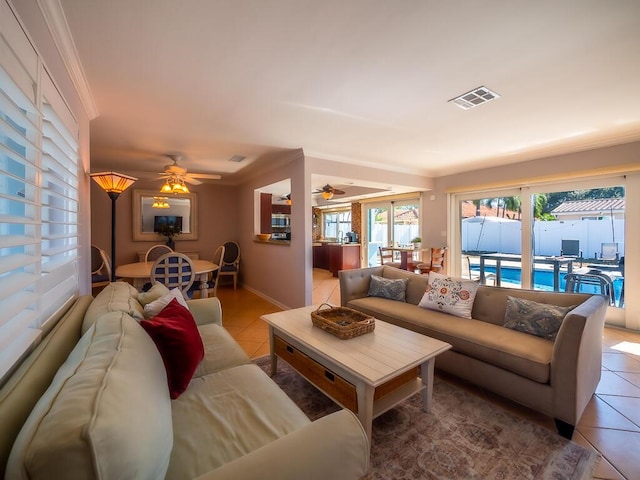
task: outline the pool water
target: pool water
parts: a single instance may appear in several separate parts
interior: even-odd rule
[[[553,291],[554,275],[552,271],[540,270],[534,270],[534,289],[538,290]],[[507,267],[503,266],[501,269],[501,285],[506,287],[513,286],[521,286],[521,268]],[[617,278],[613,280],[616,306],[618,306],[623,282],[623,278]],[[597,286],[587,285],[581,285],[580,291],[584,293],[594,293],[599,294],[600,290]],[[560,291],[564,291],[566,285],[565,278],[566,273],[560,272]],[[485,266],[485,273],[496,273],[495,266]],[[479,267],[472,265],[470,270],[477,275],[479,275]]]

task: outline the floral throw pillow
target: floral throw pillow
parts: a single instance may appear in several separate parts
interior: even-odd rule
[[[428,286],[418,306],[426,309],[437,310],[457,316],[467,318],[471,318],[473,304],[478,287],[476,282],[466,279],[449,277],[435,272],[430,272]]]
[[[368,293],[368,296],[372,296],[386,298],[393,300],[404,302],[406,301],[406,290],[408,279],[389,279],[375,275],[371,275],[370,285]]]
[[[553,341],[556,337],[563,320],[567,313],[576,306],[563,307],[555,305],[545,304],[517,297],[507,296],[507,307],[505,313],[505,317],[503,326],[515,330],[534,335]]]

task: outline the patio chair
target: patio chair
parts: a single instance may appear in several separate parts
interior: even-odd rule
[[[192,261],[187,255],[175,252],[167,253],[156,259],[151,269],[151,283],[160,282],[170,289],[176,288],[180,288],[185,298],[189,298],[189,290],[195,280],[195,270]]]
[[[618,243],[601,243],[601,247],[600,260],[607,261],[614,261],[619,262]],[[598,259],[598,255],[596,252],[595,258]]]
[[[573,257],[580,262],[580,267],[582,267],[583,255],[582,251],[580,249],[580,240],[569,240],[561,239],[561,248],[560,255],[564,257]]]
[[[463,255],[461,265],[461,277],[469,279],[479,283],[480,280],[480,274],[472,273],[470,259],[469,255]],[[487,272],[485,275],[485,285],[488,280],[492,280],[494,287],[495,285],[496,277],[495,273],[491,272]]]
[[[615,305],[615,296],[613,282],[610,277],[602,273],[595,271],[590,271],[589,273],[583,274],[567,274],[565,277],[565,292],[580,293],[583,286],[599,288],[600,292],[594,292],[606,296],[610,305]]]

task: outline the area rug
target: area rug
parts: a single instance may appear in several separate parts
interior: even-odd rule
[[[533,479],[540,480],[591,479],[598,459],[599,455],[544,428],[527,421],[437,377],[434,382],[432,411],[428,414],[422,411],[422,396],[418,393],[373,421],[371,467],[366,479],[390,480],[405,479]],[[307,415],[312,421],[340,409],[336,404],[309,383],[284,362],[279,360],[277,373],[272,378]],[[268,356],[256,359],[256,364],[269,374],[270,362]]]

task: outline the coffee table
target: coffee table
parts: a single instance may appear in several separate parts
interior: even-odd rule
[[[300,308],[264,315],[260,318],[268,324],[271,352],[271,375],[276,373],[278,357],[284,360],[309,381],[338,404],[356,413],[371,440],[372,420],[421,390],[423,397],[423,410],[429,413],[431,405],[435,356],[451,348],[449,344],[377,319],[374,331],[354,338],[343,340],[311,324],[311,314],[318,306],[309,306]]]

